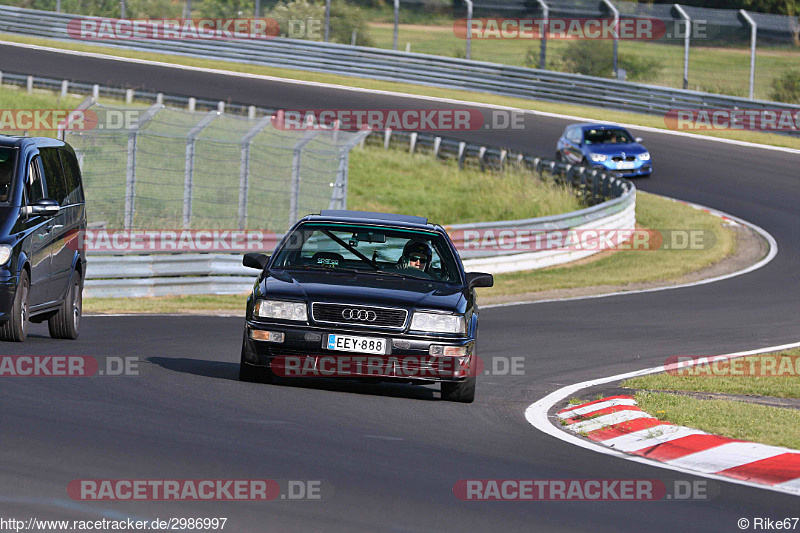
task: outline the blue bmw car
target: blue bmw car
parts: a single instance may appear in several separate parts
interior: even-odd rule
[[[559,161],[618,173],[625,177],[650,176],[652,172],[652,164],[650,154],[644,146],[640,144],[641,138],[634,139],[626,129],[619,126],[595,123],[570,124],[559,139],[557,145],[556,160]]]

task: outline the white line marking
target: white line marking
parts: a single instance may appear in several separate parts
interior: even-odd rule
[[[525,412],[526,420],[534,427],[540,431],[565,442],[606,455],[644,464],[649,466],[671,470],[716,480],[739,484],[761,489],[792,494],[800,494],[800,487],[790,486],[781,488],[781,485],[769,486],[708,473],[704,473],[680,466],[656,461],[641,457],[627,454],[562,430],[554,425],[548,417],[550,409],[570,396],[585,388],[605,384],[630,378],[664,371],[664,367],[660,366],[621,374],[594,379],[563,387],[551,393],[529,406]],[[768,352],[775,352],[800,347],[800,341],[795,343],[780,345],[721,355],[730,359]]]
[[[783,489],[800,494],[800,478],[789,481],[775,485],[775,487]]]
[[[631,452],[640,450],[675,440],[688,436],[698,434],[705,434],[702,431],[680,426],[664,424],[618,437],[601,441],[603,445],[609,446],[621,451]]]
[[[484,309],[512,306],[583,300],[654,292],[692,287],[724,280],[743,275],[759,269],[772,261],[778,252],[777,241],[767,231],[756,225],[743,219],[722,212],[716,211],[727,217],[754,230],[768,242],[769,252],[763,259],[752,265],[741,270],[727,274],[684,284],[627,291],[620,291],[602,294],[581,296],[566,298],[556,298],[533,301],[524,301],[485,305],[480,307]],[[683,202],[694,207],[704,207],[697,204]],[[676,201],[681,201],[667,197],[663,197]]]
[[[635,405],[638,403],[633,399],[615,399],[610,401],[601,402],[583,407],[579,407],[557,414],[558,417],[565,419],[594,412],[603,409],[620,405]]]
[[[636,411],[622,411],[600,416],[596,418],[580,422],[567,426],[571,432],[589,432],[640,418],[653,418],[652,415],[640,410]]]
[[[719,446],[666,461],[667,463],[709,473],[720,472],[724,470],[787,453],[796,452],[791,449],[748,442],[733,442],[723,444]]]
[[[412,94],[392,91],[361,88],[329,83],[307,81],[279,77],[184,65],[157,61],[123,57],[109,54],[68,50],[37,45],[0,40],[0,44],[43,51],[156,66],[246,78],[276,81],[291,84],[321,87],[356,92],[360,92],[452,104],[511,111],[546,117],[584,122],[601,122],[596,119],[497,105],[446,98]],[[800,154],[800,150],[743,141],[707,136],[684,132],[625,123],[601,121],[637,130],[690,138],[698,140],[736,145],[745,147],[779,151],[794,154]],[[142,53],[140,50],[121,48],[125,50]],[[344,76],[343,74],[319,73],[323,74]],[[533,101],[544,102],[540,100],[531,99]],[[265,65],[254,65],[269,68]],[[194,56],[179,56],[190,58]],[[270,67],[274,68],[288,68],[286,67]],[[367,80],[368,78],[353,78]],[[414,83],[408,82],[394,82],[399,83]]]

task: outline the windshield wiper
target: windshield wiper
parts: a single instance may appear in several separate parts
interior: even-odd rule
[[[355,248],[351,246],[332,233],[328,230],[321,230],[321,232],[355,255],[360,259],[372,267],[375,271],[380,271],[380,268],[370,259],[360,252]]]

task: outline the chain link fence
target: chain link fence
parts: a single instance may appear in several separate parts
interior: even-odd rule
[[[82,124],[74,124],[65,131],[64,139],[74,147],[81,163],[87,200],[89,223],[96,228],[145,229],[256,229],[284,233],[300,216],[323,209],[346,207],[348,153],[368,132],[351,132],[317,128],[292,130],[275,127],[271,116],[250,119],[214,111],[187,111],[158,104],[148,107],[111,107],[92,103],[81,115]]]

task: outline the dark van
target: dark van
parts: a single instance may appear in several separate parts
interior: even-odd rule
[[[0,135],[0,341],[25,341],[29,322],[39,323],[47,320],[51,338],[77,339],[82,307],[82,291],[86,265],[85,252],[77,245],[79,236],[86,228],[85,202],[80,169],[75,153],[68,144],[54,139],[13,137]]]

